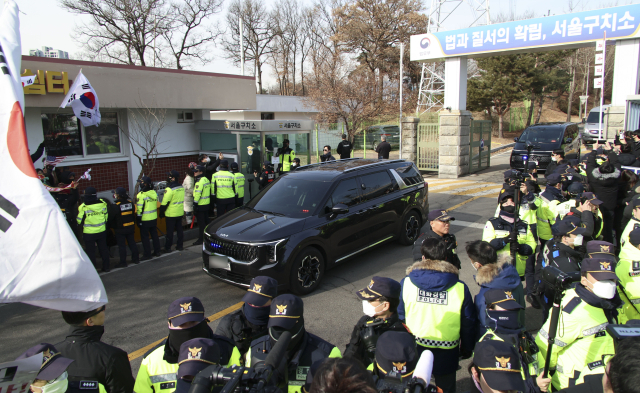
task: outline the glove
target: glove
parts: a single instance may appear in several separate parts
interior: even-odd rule
[[[525,256],[529,256],[533,254],[533,249],[527,244],[519,244],[517,252],[518,252],[518,254]]]
[[[494,249],[498,251],[501,250],[506,247],[507,243],[506,242],[503,238],[498,238],[491,240],[489,243]]]

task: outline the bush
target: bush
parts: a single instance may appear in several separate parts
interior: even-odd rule
[[[556,101],[556,105],[557,109],[565,113],[567,113],[568,105],[568,97],[567,97],[561,96],[563,97],[559,97]],[[579,105],[580,100],[579,97],[578,93],[575,93],[573,97],[573,101],[571,115],[578,115]]]

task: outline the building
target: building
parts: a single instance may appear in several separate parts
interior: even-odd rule
[[[35,84],[25,87],[25,122],[30,150],[33,154],[40,143],[46,141],[46,155],[67,156],[61,165],[81,176],[90,167],[93,180],[80,182],[80,190],[90,185],[106,195],[119,186],[133,190],[142,167],[138,157],[144,159],[144,151],[127,136],[146,124],[145,115],[152,114],[162,118],[162,127],[158,135],[159,153],[152,173],[145,173],[155,181],[165,180],[168,170],[178,170],[183,176],[190,162],[195,162],[200,153],[217,153],[222,141],[196,129],[196,121],[210,119],[210,110],[254,110],[256,106],[254,77],[191,71],[111,64],[41,57],[22,56],[22,75],[36,75]],[[81,68],[98,94],[102,121],[99,126],[83,127],[70,108],[59,109],[61,103]],[[42,160],[33,164],[38,168],[42,168]],[[202,142],[207,142],[207,148],[203,150]]]
[[[211,120],[313,120],[313,118],[319,111],[315,108],[306,104],[302,97],[294,96],[268,95],[262,94],[256,96],[256,105],[255,109],[238,111],[211,111]]]
[[[37,57],[57,58],[60,59],[69,59],[68,52],[52,48],[53,47],[42,46],[42,50],[38,49],[33,49],[29,51],[30,56]]]

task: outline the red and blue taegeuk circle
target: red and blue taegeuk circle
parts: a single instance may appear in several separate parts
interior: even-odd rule
[[[421,41],[420,44],[421,48],[426,49],[427,49],[430,44],[430,39],[428,37],[424,37]]]
[[[84,106],[90,109],[94,108],[96,104],[96,100],[94,94],[91,92],[86,92],[80,96],[80,100]]]

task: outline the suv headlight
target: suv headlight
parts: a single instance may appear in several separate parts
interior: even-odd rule
[[[286,239],[281,239],[276,241],[265,243],[264,244],[266,247],[267,260],[269,264],[274,264],[281,260],[283,257],[284,250],[284,246],[288,240],[288,238],[284,238]]]

